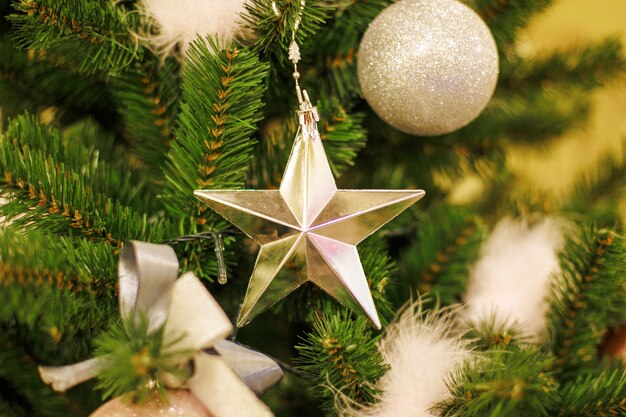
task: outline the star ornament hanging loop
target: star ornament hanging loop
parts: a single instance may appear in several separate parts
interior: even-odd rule
[[[304,91],[298,116],[299,127],[279,190],[197,190],[193,194],[259,244],[260,249],[237,322],[238,327],[245,325],[257,315],[309,280],[347,307],[364,313],[375,327],[380,328],[380,322],[357,250],[355,246],[424,196],[424,190],[338,190],[317,127],[318,111],[311,104]]]

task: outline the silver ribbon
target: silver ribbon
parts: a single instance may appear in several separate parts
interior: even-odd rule
[[[269,409],[255,394],[260,394],[282,378],[282,370],[273,360],[262,354],[225,340],[232,331],[232,324],[219,305],[194,274],[187,273],[178,278],[178,260],[171,246],[132,241],[126,244],[122,251],[119,268],[119,302],[122,319],[125,324],[138,319],[141,314],[149,319],[149,330],[153,331],[164,325],[164,345],[173,350],[182,350],[193,352],[191,358],[194,362],[194,374],[185,384],[215,417],[251,417],[274,416]],[[59,367],[38,367],[42,380],[57,391],[64,391],[98,375],[106,364],[106,358],[93,358],[76,364]],[[210,348],[217,353],[208,353],[203,351]]]

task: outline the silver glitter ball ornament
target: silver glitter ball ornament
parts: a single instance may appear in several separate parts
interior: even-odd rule
[[[406,133],[422,136],[433,136],[451,132],[464,126],[477,117],[490,100],[496,85],[498,74],[498,55],[495,42],[487,26],[475,12],[456,0],[403,0],[385,9],[370,25],[362,39],[359,52],[358,67],[359,82],[364,96],[371,107],[385,122]]]

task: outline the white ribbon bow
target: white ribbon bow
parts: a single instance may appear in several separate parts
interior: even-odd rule
[[[149,321],[149,331],[153,331],[164,325],[164,345],[172,349],[193,351],[194,374],[185,384],[213,415],[220,417],[256,417],[273,416],[272,412],[250,389],[260,394],[282,378],[282,370],[274,361],[262,354],[224,340],[233,330],[231,322],[216,301],[193,273],[187,273],[178,278],[178,261],[172,247],[135,241],[127,242],[122,251],[119,267],[119,297],[120,311],[123,321],[138,320],[140,315],[145,315]],[[61,392],[98,375],[106,364],[106,358],[93,358],[76,364],[59,367],[39,367],[41,378],[55,390]],[[202,350],[212,348],[217,354],[206,353]]]

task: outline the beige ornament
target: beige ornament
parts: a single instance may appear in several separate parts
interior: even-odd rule
[[[376,17],[365,33],[360,44],[358,64],[358,76],[363,95],[376,114],[393,127],[410,134],[422,136],[434,136],[454,131],[466,125],[479,115],[489,101],[495,88],[498,75],[498,53],[495,42],[487,26],[473,10],[456,0],[402,0],[388,7]]]
[[[143,314],[148,318],[149,329],[157,329],[163,326],[163,345],[174,351],[189,352],[183,357],[178,358],[180,365],[193,362],[194,374],[186,381],[179,380],[172,375],[164,374],[161,378],[173,394],[182,386],[189,389],[196,401],[217,417],[273,417],[273,413],[257,396],[279,380],[282,376],[282,369],[268,357],[224,339],[232,332],[232,324],[217,302],[193,273],[186,273],[178,279],[178,259],[170,246],[133,241],[126,243],[121,254],[119,272],[119,299],[122,318],[125,323],[131,323]],[[66,366],[39,366],[41,379],[57,391],[62,392],[99,375],[108,365],[112,358],[107,356],[101,356]],[[155,399],[145,407],[170,412],[174,414],[127,414],[136,416],[147,415],[188,415],[177,408],[164,408],[165,404]],[[109,411],[123,409],[122,404],[112,400]],[[132,404],[131,410],[138,407]]]
[[[172,390],[167,392],[167,399],[157,397],[149,399],[139,404],[133,404],[127,396],[121,396],[107,402],[100,407],[89,416],[92,417],[213,417],[199,400],[189,390]]]

